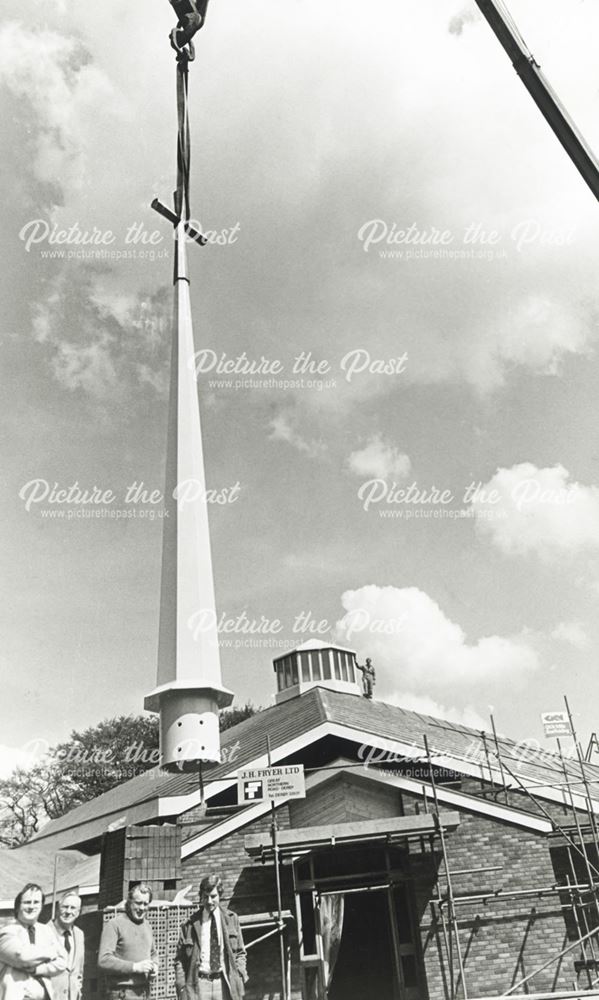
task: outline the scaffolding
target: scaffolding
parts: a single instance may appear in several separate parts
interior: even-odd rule
[[[551,836],[567,861],[567,871],[551,885],[513,890],[501,886],[477,892],[460,893],[455,890],[460,876],[501,870],[502,866],[452,870],[446,836],[439,822],[436,831],[441,868],[437,875],[436,894],[431,901],[434,924],[440,928],[444,951],[442,971],[449,1000],[473,1000],[468,992],[464,941],[460,934],[459,909],[479,903],[485,906],[505,900],[555,898],[555,910],[561,910],[569,921],[568,942],[549,958],[505,988],[500,997],[526,996],[535,1000],[562,1000],[599,996],[599,826],[593,803],[592,786],[599,786],[599,779],[590,775],[589,754],[584,754],[576,732],[568,700],[564,698],[574,750],[574,760],[567,761],[558,737],[556,755],[537,750],[543,767],[560,774],[553,781],[541,782],[529,774],[524,780],[516,771],[513,742],[503,748],[492,715],[490,733],[481,732],[478,764],[481,792],[509,806],[515,798],[526,801],[532,814],[539,814],[551,824]],[[421,794],[425,810],[433,809],[436,816],[440,816],[440,792],[434,766],[442,767],[449,753],[432,749],[427,735],[422,734],[429,781],[421,785]],[[539,974],[560,966],[563,958],[577,954],[573,966],[577,980],[570,989],[534,992],[534,981]],[[560,799],[564,817],[561,823],[541,801],[543,791],[550,788],[557,793],[553,798]],[[472,772],[472,757],[463,756]],[[475,1000],[493,1000],[488,994]],[[461,755],[451,750],[452,759]]]
[[[587,760],[577,736],[568,700],[564,698],[573,742],[572,752],[566,754],[558,737],[556,753],[535,749],[535,756],[517,753],[518,744],[499,736],[492,715],[489,732],[478,732],[474,757],[473,745],[460,751],[453,739],[451,748],[432,745],[431,731],[422,734],[422,762],[427,765],[423,778],[410,779],[410,795],[415,795],[432,823],[422,823],[423,831],[412,833],[412,843],[419,843],[421,851],[438,856],[438,867],[434,879],[434,894],[429,902],[441,945],[440,970],[447,1000],[492,1000],[525,996],[532,1000],[574,1000],[599,996],[599,820],[599,770]],[[442,808],[454,795],[466,801],[451,807],[464,812],[479,798],[501,808],[508,822],[511,810],[534,820],[543,820],[544,835],[562,852],[563,870],[554,871],[555,881],[515,889],[502,884],[467,892],[458,891],[461,877],[487,876],[504,871],[504,864],[452,865],[450,845],[453,830],[447,826]],[[523,969],[520,977],[504,986],[503,992],[479,996],[468,987],[468,951],[463,932],[465,911],[479,903],[485,908],[516,900],[553,900],[550,913],[563,913],[567,941],[528,972]],[[573,978],[569,989],[534,990],[535,982],[541,973],[559,968],[564,958],[570,958]],[[263,924],[266,932],[251,942],[250,947],[281,933],[283,924],[292,915],[282,909],[279,889],[277,909]],[[306,768],[306,772],[364,769],[364,761],[345,760]],[[278,867],[301,849],[280,850],[286,843],[283,832],[283,844],[271,844],[268,860],[273,860],[278,880]],[[476,793],[457,791],[453,786],[466,777],[480,784]],[[433,728],[472,735],[473,731],[436,721]],[[290,952],[285,948],[285,983],[290,996]],[[392,883],[376,886],[372,889],[390,888]],[[333,836],[332,844],[341,844],[341,838]],[[301,853],[311,847],[302,844]]]

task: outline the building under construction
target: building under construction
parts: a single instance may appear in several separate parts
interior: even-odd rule
[[[47,825],[30,844],[7,855],[50,886],[53,860],[59,848],[59,887],[78,885],[86,901],[84,924],[88,932],[87,994],[90,1000],[103,989],[94,964],[100,921],[111,916],[130,884],[143,878],[152,884],[157,902],[152,915],[162,954],[156,997],[173,996],[172,963],[178,928],[196,902],[198,881],[208,870],[222,872],[227,900],[240,915],[248,950],[248,1000],[279,997],[340,1000],[369,997],[379,1000],[441,1000],[528,994],[560,997],[599,993],[599,852],[599,770],[580,758],[528,749],[493,732],[482,733],[364,697],[353,652],[311,641],[275,661],[277,703],[223,733],[223,763],[206,774],[203,791],[195,774],[148,771]],[[270,801],[238,802],[238,770],[266,766],[268,741],[273,765],[304,765],[306,796],[278,803],[275,810],[281,895],[279,911]]]
[[[170,37],[177,54],[178,172],[173,209],[156,200],[153,207],[175,227],[175,307],[166,484],[172,514],[164,529],[158,682],[145,707],[160,714],[163,769],[150,770],[51,822],[25,847],[0,855],[1,905],[10,913],[13,896],[25,881],[36,879],[49,889],[78,888],[86,903],[82,922],[88,936],[84,1000],[103,995],[97,972],[97,947],[102,920],[110,919],[133,883],[144,880],[154,887],[152,918],[160,951],[161,971],[152,989],[155,1000],[174,997],[173,960],[179,925],[197,902],[197,884],[208,871],[222,874],[227,901],[240,916],[248,950],[248,1000],[447,1000],[502,996],[569,997],[599,994],[599,770],[585,762],[575,740],[575,757],[529,750],[491,731],[483,733],[382,703],[363,690],[354,651],[311,641],[275,659],[275,704],[225,732],[219,748],[218,710],[233,698],[221,682],[216,626],[196,639],[188,625],[195,610],[215,610],[197,387],[189,365],[194,349],[186,242],[207,242],[190,224],[187,74],[193,35],[203,24],[207,3],[171,0],[181,21]],[[277,799],[239,792],[238,771],[260,769],[282,764],[305,775],[305,795]],[[533,63],[519,50],[518,71],[525,77],[568,149],[572,144],[559,109],[554,110]],[[201,485],[196,504],[179,509],[174,501],[177,484],[191,481]],[[597,165],[578,142],[575,161],[596,193]],[[480,0],[478,5],[488,18],[496,6]],[[503,33],[502,42],[512,54],[512,35]]]

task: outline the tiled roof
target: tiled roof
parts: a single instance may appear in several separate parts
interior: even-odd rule
[[[4,902],[13,899],[23,886],[30,881],[40,884],[47,895],[52,893],[55,856],[53,847],[45,847],[41,845],[27,844],[20,848],[0,851],[0,900]],[[99,856],[89,857],[81,852],[69,850],[59,853],[57,865],[57,891],[61,892],[68,888],[94,886],[99,882]]]
[[[460,761],[489,770],[480,731],[444,721],[396,706],[316,686],[301,696],[263,710],[224,732],[221,737],[223,763],[209,770],[210,781],[224,776],[266,754],[266,739],[268,734],[273,752],[294,740],[306,736],[326,721],[347,730],[349,740],[355,732],[377,739],[398,741],[424,751],[425,732],[434,757],[440,755],[454,759],[458,771]],[[167,774],[154,769],[128,781],[45,826],[32,843],[37,844],[52,843],[54,847],[79,843],[98,837],[113,823],[121,825],[147,821],[158,818],[158,799],[188,795],[198,790],[197,774]],[[513,740],[500,738],[499,743],[505,767],[527,783],[556,784],[562,777],[561,763],[557,755],[535,749],[534,757]],[[599,768],[588,765],[588,775],[595,783],[591,795],[599,800]],[[579,765],[570,760],[565,765],[574,780],[580,777]],[[493,737],[487,735],[490,764],[496,768]]]
[[[47,823],[34,839],[33,843],[41,843],[51,837],[58,843],[81,843],[99,836],[113,823],[121,825],[157,818],[157,798],[190,794],[198,789],[197,774],[167,774],[155,768],[124,783],[71,811],[64,816]],[[209,771],[211,780],[224,776],[266,752],[266,737],[269,736],[273,750],[306,733],[327,719],[316,688],[307,695],[261,711],[221,734],[221,747],[223,762]]]
[[[485,744],[480,731],[382,702],[349,696],[330,690],[319,689],[329,720],[377,737],[408,743],[424,751],[424,734],[426,734],[433,758],[440,755],[481,765],[488,770]],[[561,760],[557,754],[540,749],[534,743],[520,742],[504,737],[498,737],[501,758],[506,775],[510,771],[528,784],[538,784],[541,795],[543,783],[555,785],[564,780]],[[591,796],[599,801],[599,767],[587,764],[584,770],[591,784]],[[565,765],[571,781],[580,781],[581,771],[577,760],[565,759]],[[493,735],[485,733],[490,764],[494,768],[498,767]]]

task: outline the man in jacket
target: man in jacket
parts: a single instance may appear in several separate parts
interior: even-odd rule
[[[54,1000],[80,1000],[82,991],[85,951],[84,936],[83,931],[74,925],[81,912],[81,899],[75,892],[69,892],[62,897],[58,903],[56,917],[48,926],[54,933],[57,941],[62,947],[66,953],[67,969],[56,977],[53,984],[54,992]]]
[[[219,876],[212,874],[203,878],[199,887],[200,909],[182,926],[178,943],[175,964],[176,987],[179,1000],[242,1000],[247,979],[245,950],[238,915],[221,905],[222,881]]]
[[[43,890],[36,883],[27,883],[14,900],[15,920],[0,929],[0,1000],[54,1000],[52,981],[67,968],[66,954],[48,926],[38,922],[45,900]]]

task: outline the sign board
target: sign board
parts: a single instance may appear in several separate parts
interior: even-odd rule
[[[306,794],[305,789],[304,765],[291,765],[289,766],[279,766],[257,769],[246,769],[237,771],[238,793],[238,804],[244,804],[265,801],[274,801],[292,798],[304,798]]]
[[[546,738],[565,736],[571,736],[572,732],[567,711],[559,711],[557,712],[542,713],[541,717],[544,728],[544,733]]]

